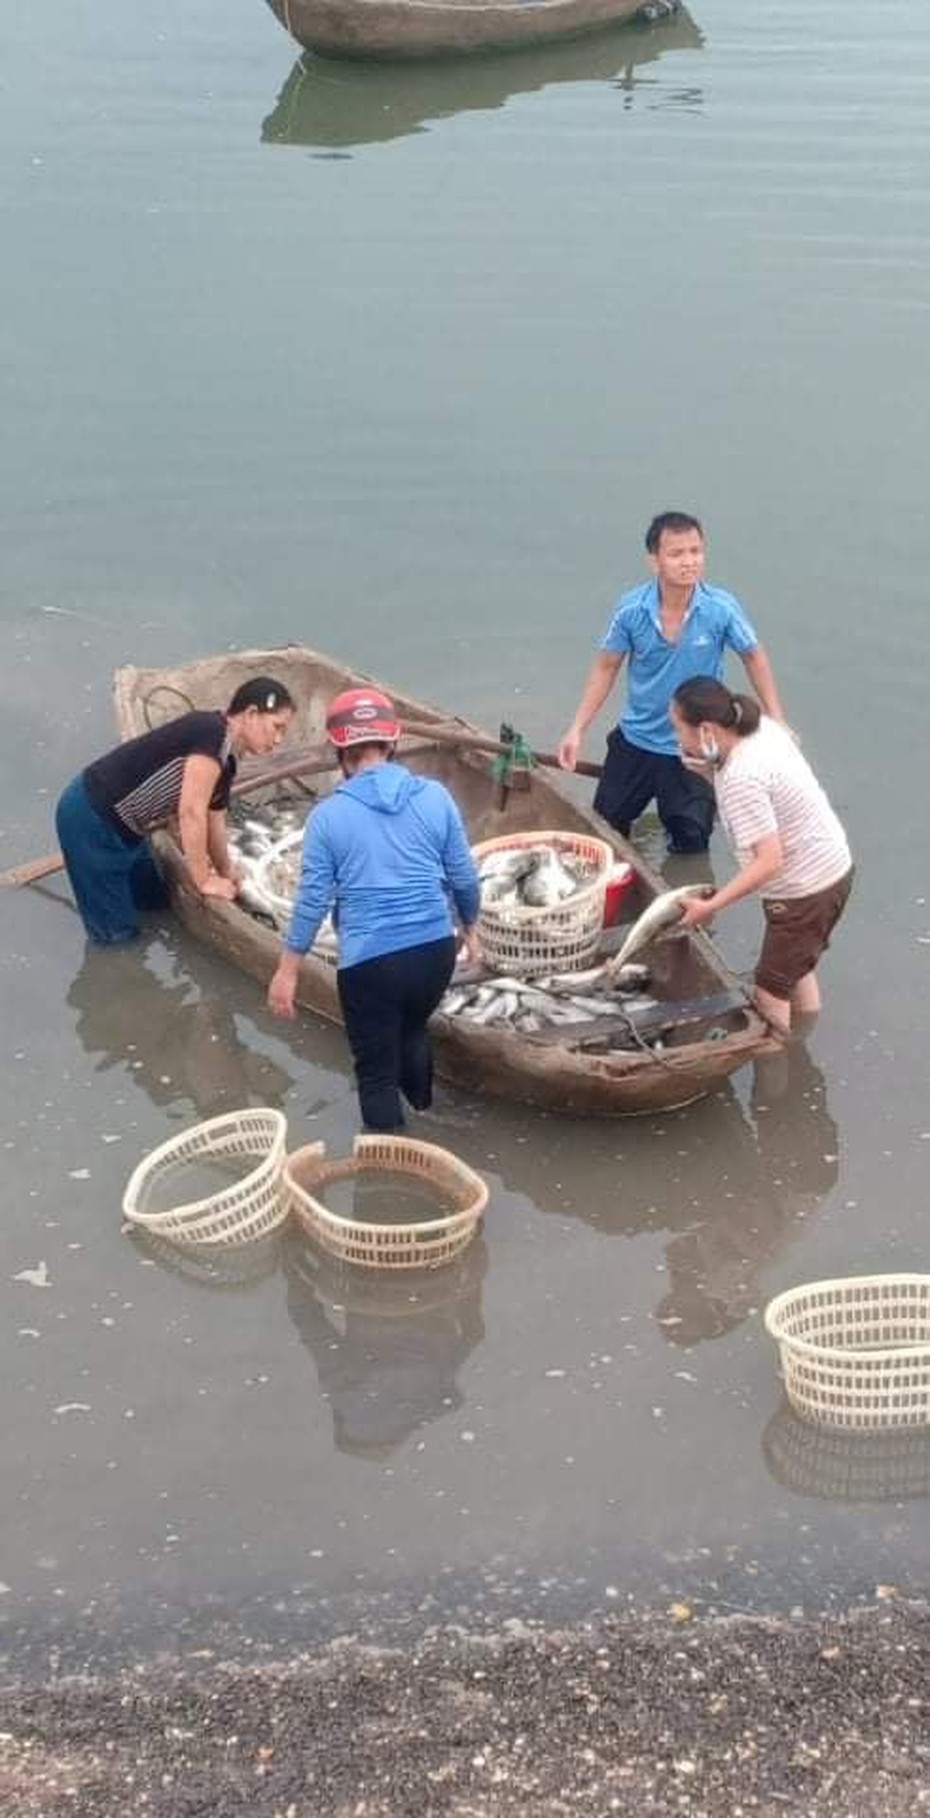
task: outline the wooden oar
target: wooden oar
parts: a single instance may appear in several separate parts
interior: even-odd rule
[[[16,888],[36,882],[63,869],[64,863],[62,855],[57,852],[12,867],[0,874],[0,886]]]
[[[232,786],[231,795],[239,797],[280,781],[324,773],[336,767],[336,755],[331,748],[316,746],[280,754],[278,761],[242,774]],[[434,724],[403,720],[404,737],[420,739],[427,745],[436,744],[503,755],[511,749],[508,745],[474,733],[464,727],[460,730],[450,720]],[[0,887],[24,887],[64,869],[64,858],[58,852],[24,862],[0,873]],[[556,754],[533,750],[532,755],[535,762],[549,768],[562,769]],[[601,766],[580,760],[575,767],[576,774],[597,778],[601,777]]]
[[[446,722],[435,726],[404,719],[402,723],[405,733],[435,743],[442,744],[494,754],[504,754],[511,750],[511,746],[464,729],[460,732]],[[532,750],[533,761],[542,766],[564,771],[556,753]],[[603,766],[580,759],[575,766],[574,774],[600,779]]]
[[[231,788],[231,796],[246,795],[280,781],[329,771],[335,767],[335,755],[331,748],[307,747],[301,752],[282,754],[282,761],[258,767],[238,778]],[[22,863],[0,873],[0,887],[21,887],[38,882],[64,868],[64,860],[60,851]],[[168,823],[159,822],[149,830],[154,831]]]

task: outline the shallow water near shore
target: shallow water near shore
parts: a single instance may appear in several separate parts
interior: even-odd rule
[[[761,1309],[785,1285],[832,1274],[927,1267],[929,850],[922,773],[924,351],[930,283],[926,238],[930,24],[902,0],[859,20],[839,0],[758,8],[710,0],[687,21],[464,68],[401,72],[304,63],[262,4],[161,8],[157,22],[65,0],[55,22],[23,14],[11,25],[0,194],[8,255],[5,330],[13,374],[0,459],[6,514],[0,641],[6,663],[0,863],[48,849],[57,789],[110,739],[113,666],[302,639],[496,729],[502,716],[551,749],[616,592],[642,572],[641,533],[654,508],[681,502],[708,519],[712,576],[744,597],[771,653],[792,720],[849,830],[859,867],[853,901],[823,972],[828,1007],[806,1046],[700,1104],[661,1117],[588,1124],[463,1095],[451,1082],[414,1128],[482,1170],[492,1190],[482,1235],[457,1264],[412,1283],[343,1276],[291,1236],[219,1258],[184,1257],[120,1230],[122,1189],[142,1155],[193,1120],[245,1103],[281,1106],[297,1141],[348,1151],[358,1119],[341,1031],[273,1021],[257,988],[164,921],[125,953],[89,953],[63,883],[4,897],[0,981],[5,1087],[0,1355],[7,1448],[0,1605],[7,1659],[114,1657],[229,1632],[291,1635],[682,1602],[715,1610],[821,1608],[928,1581],[930,1436],[858,1443],[799,1427],[784,1406]],[[721,919],[716,938],[737,971],[751,966],[759,925],[751,906]]]

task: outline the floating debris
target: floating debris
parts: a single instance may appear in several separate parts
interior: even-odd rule
[[[40,1288],[51,1286],[46,1262],[42,1260],[35,1268],[25,1268],[16,1273],[12,1279]]]

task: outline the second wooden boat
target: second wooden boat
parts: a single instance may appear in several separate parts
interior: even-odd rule
[[[268,4],[286,30],[306,49],[329,56],[372,58],[416,58],[504,49],[566,38],[599,27],[651,14],[647,0],[485,0],[332,0],[268,0]],[[661,8],[662,0],[653,0],[653,7]]]

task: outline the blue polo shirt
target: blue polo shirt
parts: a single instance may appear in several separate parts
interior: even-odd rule
[[[655,579],[621,596],[600,645],[600,650],[628,657],[627,699],[618,724],[625,738],[638,748],[664,755],[677,756],[678,747],[667,709],[678,685],[699,675],[722,679],[725,653],[728,647],[742,656],[758,647],[758,638],[739,601],[724,589],[697,583],[677,642],[667,642],[660,625],[658,584]]]

